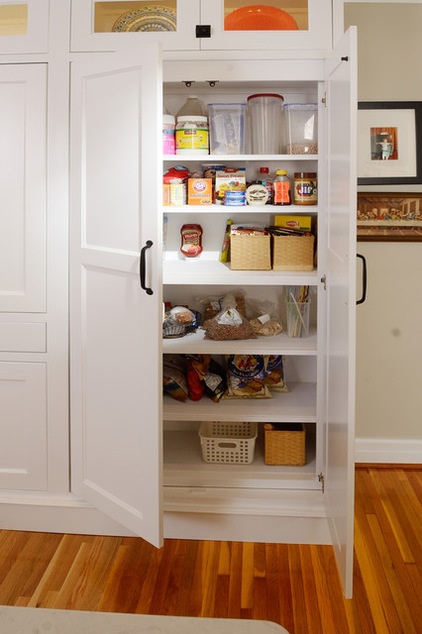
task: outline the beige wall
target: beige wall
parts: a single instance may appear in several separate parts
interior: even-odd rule
[[[356,437],[363,439],[422,439],[422,243],[392,243],[358,242],[358,251],[367,257],[369,274],[368,297],[366,303],[357,307],[357,368]],[[358,29],[358,97],[360,101],[422,101],[422,4],[362,3],[347,3],[345,7],[345,26],[356,25]]]

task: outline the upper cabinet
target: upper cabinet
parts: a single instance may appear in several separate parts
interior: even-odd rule
[[[49,0],[0,0],[0,53],[4,54],[11,53],[42,53],[47,52],[48,46]]]
[[[71,47],[73,51],[113,51],[135,46],[142,42],[159,42],[166,51],[235,51],[268,50],[275,51],[322,50],[326,51],[332,49],[331,0],[265,0],[265,4],[259,4],[250,0],[157,0],[153,2],[140,0],[72,0],[72,22]]]

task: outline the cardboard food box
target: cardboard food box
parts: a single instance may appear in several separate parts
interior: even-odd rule
[[[216,170],[215,185],[215,202],[218,204],[224,204],[224,196],[227,191],[237,191],[241,192],[246,190],[246,177],[245,168],[225,168],[223,169]]]
[[[288,228],[303,231],[311,231],[312,216],[296,215],[276,215],[274,221],[274,225],[280,227]]]
[[[212,178],[188,178],[188,190],[187,197],[188,205],[208,205],[212,204]]]

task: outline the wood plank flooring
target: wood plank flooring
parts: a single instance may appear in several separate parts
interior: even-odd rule
[[[353,600],[344,600],[331,547],[321,546],[170,540],[159,551],[140,539],[27,532],[0,531],[0,604],[7,605],[124,612],[149,614],[266,619],[282,624],[291,634],[422,634],[422,466],[380,466],[360,465],[356,469],[355,556]]]

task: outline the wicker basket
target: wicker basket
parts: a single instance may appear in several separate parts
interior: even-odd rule
[[[231,255],[230,268],[236,270],[271,270],[271,248],[270,235],[252,235],[232,234],[230,244]]]
[[[252,422],[247,422],[231,423],[216,421],[210,422],[202,422],[199,432],[203,461],[210,463],[241,464],[248,464],[253,463],[255,443],[257,436],[257,424]]]
[[[308,236],[273,236],[273,270],[279,270],[306,271],[314,269],[314,244],[315,238],[312,234]]]
[[[304,425],[292,424],[288,423],[284,424],[272,424],[266,423],[264,427],[265,459],[265,463],[271,465],[286,465],[301,466],[306,463],[306,434]]]

